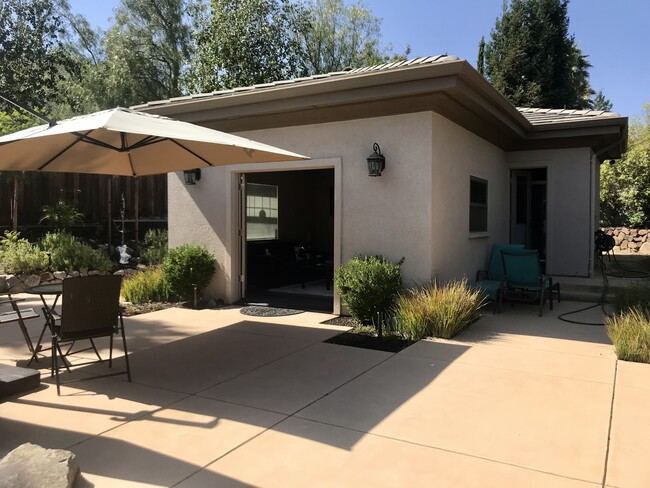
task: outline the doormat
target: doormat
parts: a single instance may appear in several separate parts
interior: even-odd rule
[[[292,315],[299,314],[304,312],[303,310],[299,310],[283,308],[279,308],[266,306],[247,306],[240,309],[240,313],[245,315],[263,317],[271,317]]]

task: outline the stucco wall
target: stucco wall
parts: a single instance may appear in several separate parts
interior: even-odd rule
[[[405,257],[403,272],[407,281],[425,281],[431,278],[431,203],[432,159],[431,146],[432,120],[430,112],[331,123],[246,132],[239,135],[307,155],[313,158],[341,158],[341,183],[342,222],[341,233],[341,260],[344,262],[359,253],[382,254],[393,260]],[[188,242],[203,244],[216,256],[221,268],[206,293],[223,298],[230,283],[230,256],[232,245],[227,237],[230,218],[226,210],[228,189],[232,182],[227,168],[211,168],[203,171],[201,181],[194,187],[185,187],[180,180],[181,175],[173,174],[169,176],[169,212],[170,246]],[[371,152],[374,141],[379,144],[386,159],[386,170],[380,178],[368,177],[366,159]],[[237,166],[231,166],[230,170],[237,170]]]
[[[592,229],[595,209],[593,208],[594,196],[597,192],[591,162],[591,150],[587,148],[518,152],[509,153],[508,158],[511,168],[547,168],[547,274],[574,276],[588,276],[591,258]]]
[[[444,280],[452,278],[466,276],[473,282],[477,269],[485,269],[493,242],[508,242],[508,232],[509,172],[504,151],[434,112],[433,115],[432,147],[433,161],[432,188],[432,224],[433,232],[431,244],[432,276]],[[469,199],[470,175],[488,180],[488,232],[483,234],[469,234]]]

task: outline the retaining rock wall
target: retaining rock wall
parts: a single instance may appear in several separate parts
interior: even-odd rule
[[[639,254],[650,255],[650,229],[638,229],[623,227],[605,227],[601,229],[610,236],[614,237],[615,243],[614,252],[638,253]]]

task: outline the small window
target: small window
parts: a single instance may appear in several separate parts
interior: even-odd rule
[[[488,184],[487,180],[471,176],[470,179],[470,197],[469,220],[469,233],[487,232],[488,228]]]
[[[273,240],[278,239],[278,186],[252,183],[246,183],[246,232],[248,241],[261,240]]]

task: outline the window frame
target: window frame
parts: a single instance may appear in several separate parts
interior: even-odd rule
[[[489,227],[489,215],[488,211],[489,205],[489,187],[488,180],[476,176],[470,175],[469,196],[469,204],[468,227],[470,236],[475,236],[478,234],[487,234]],[[485,215],[485,225],[479,229],[476,228],[472,229],[472,209],[484,209]],[[484,202],[480,201],[476,201],[476,195],[472,195],[472,183],[478,183],[484,185],[484,193],[485,195]]]

